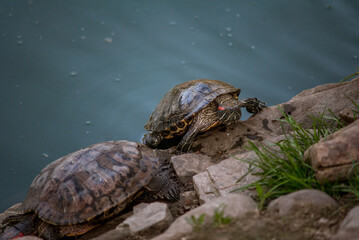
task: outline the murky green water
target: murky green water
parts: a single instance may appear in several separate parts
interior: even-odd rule
[[[153,109],[167,90],[179,83],[198,78],[208,78],[226,81],[242,89],[242,97],[257,97],[271,105],[284,102],[303,90],[320,84],[339,81],[343,77],[353,73],[359,65],[359,1],[318,1],[308,0],[286,1],[256,1],[181,0],[173,1],[99,1],[91,0],[75,1],[1,0],[0,5],[0,138],[0,211],[23,199],[32,180],[44,166],[62,156],[93,143],[110,140],[126,139],[139,142],[144,131],[143,127]]]

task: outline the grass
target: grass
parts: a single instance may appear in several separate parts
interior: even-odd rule
[[[283,195],[302,189],[318,189],[327,193],[336,198],[345,193],[352,193],[359,200],[359,174],[358,167],[353,165],[353,169],[354,173],[348,182],[331,184],[327,183],[320,183],[316,180],[313,168],[307,163],[303,161],[304,152],[311,146],[323,138],[345,126],[341,121],[330,109],[325,111],[318,116],[309,116],[312,123],[311,129],[305,129],[289,115],[285,114],[283,110],[279,108],[284,118],[278,119],[283,123],[282,127],[285,135],[283,140],[270,145],[261,144],[257,146],[250,140],[248,149],[255,152],[257,158],[251,161],[243,160],[251,165],[251,169],[259,168],[259,172],[251,173],[260,176],[260,180],[240,188],[237,190],[252,189],[256,189],[259,199],[259,208],[261,209],[271,200]],[[284,132],[284,124],[288,124],[291,129],[290,133]],[[353,111],[354,115],[359,112],[359,105],[352,101],[357,110]]]
[[[204,220],[206,215],[204,214],[199,215],[201,216],[195,217],[196,216],[192,215],[191,216],[186,218],[186,221],[193,227],[194,231],[201,231],[199,230],[203,227],[204,223]]]
[[[224,216],[224,211],[227,206],[225,204],[221,204],[218,208],[215,209],[212,223],[213,227],[219,228],[224,226],[228,224],[233,220],[229,217]]]
[[[215,208],[213,217],[212,222],[212,226],[215,228],[220,228],[228,224],[233,220],[229,217],[224,215],[224,211],[227,206],[225,204],[221,204],[219,207]],[[193,215],[190,216],[186,218],[186,220],[193,228],[196,232],[200,231],[205,224],[205,220],[206,214],[201,214],[201,215],[197,217]]]

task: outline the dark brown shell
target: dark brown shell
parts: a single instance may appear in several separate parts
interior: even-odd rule
[[[75,224],[88,221],[110,209],[123,203],[129,198],[138,192],[143,186],[147,185],[156,173],[159,166],[159,162],[154,151],[142,144],[126,141],[113,141],[96,144],[89,147],[70,154],[55,161],[44,168],[31,184],[27,197],[20,207],[22,211],[33,211],[37,213],[39,217],[46,221],[56,225],[64,225]]]
[[[205,107],[217,97],[220,95],[229,93],[240,92],[240,90],[227,83],[221,81],[204,79],[197,79],[180,84],[174,87],[169,91],[168,91],[152,113],[145,127],[146,130],[151,131],[161,131],[167,129],[174,124],[182,120],[190,117]]]

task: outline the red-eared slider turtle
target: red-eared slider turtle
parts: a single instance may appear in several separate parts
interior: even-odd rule
[[[229,124],[238,121],[241,116],[241,107],[246,107],[247,111],[254,114],[260,111],[266,104],[255,98],[249,98],[242,100],[237,100],[240,90],[227,83],[221,81],[204,79],[198,79],[179,84],[166,93],[151,115],[149,120],[145,126],[146,131],[152,131],[143,137],[143,143],[155,149],[163,139],[169,139],[178,136],[184,135],[177,148],[181,152],[185,152],[189,150],[196,135],[200,132],[206,131],[220,124]]]
[[[168,167],[160,162],[155,151],[142,144],[126,141],[114,141],[96,144],[63,157],[46,166],[32,182],[27,196],[18,209],[19,214],[8,217],[3,222],[4,233],[0,234],[0,239],[10,239],[16,236],[34,234],[45,239],[59,239],[66,236],[75,236],[83,234],[122,211],[131,201],[143,192],[152,194],[156,197],[162,198],[172,201],[178,200],[180,191],[178,186],[169,178]]]

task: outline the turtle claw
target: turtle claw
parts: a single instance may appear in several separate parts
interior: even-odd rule
[[[241,107],[246,107],[246,109],[249,113],[256,114],[262,110],[264,108],[266,108],[266,103],[261,101],[256,98],[248,98],[243,100],[242,100],[240,104],[238,105]]]
[[[180,190],[178,186],[176,185],[178,184],[172,184],[172,185],[167,191],[165,195],[165,198],[172,202],[175,202],[179,200],[180,198]]]

